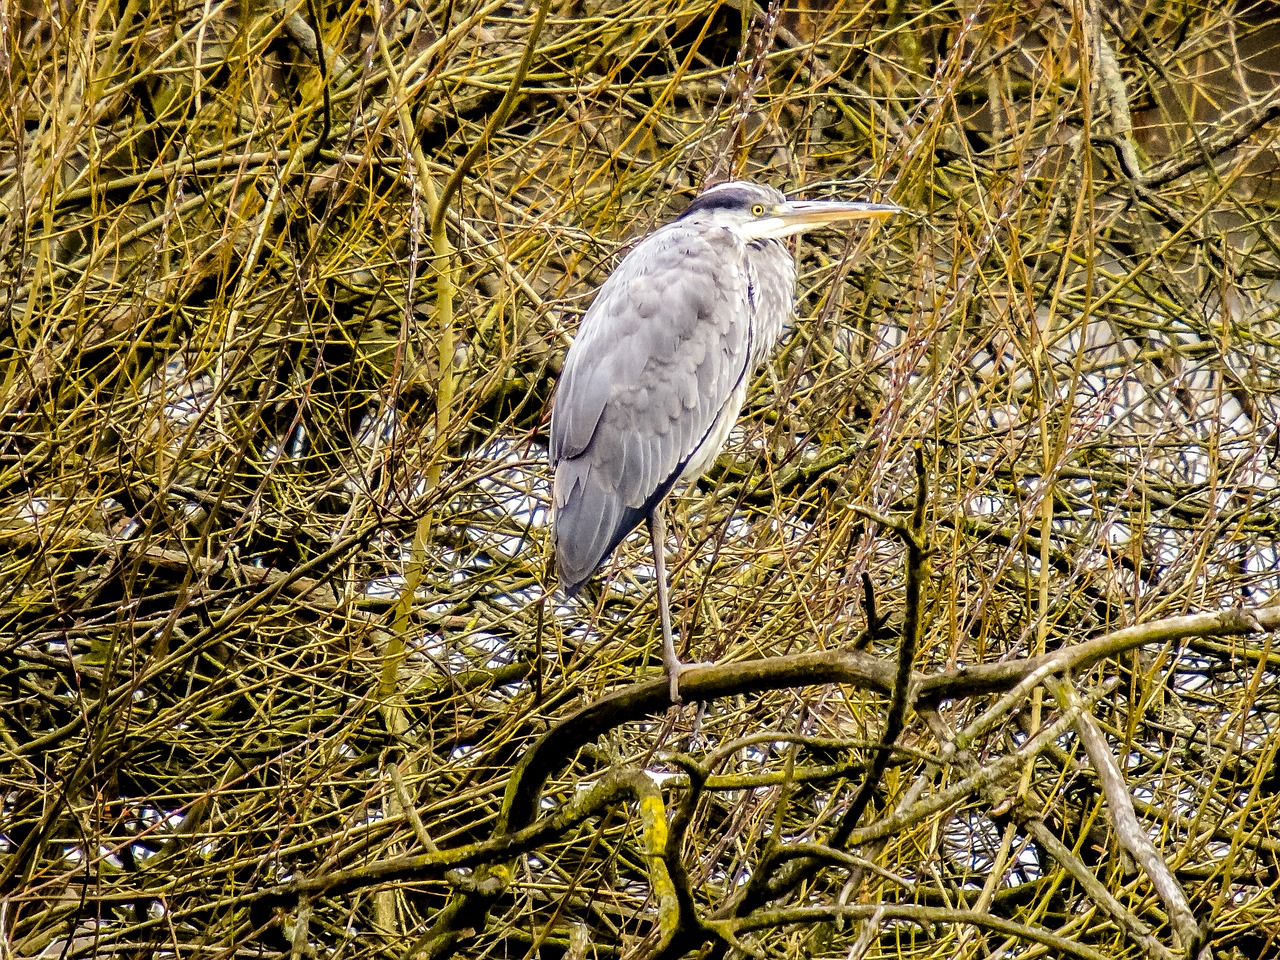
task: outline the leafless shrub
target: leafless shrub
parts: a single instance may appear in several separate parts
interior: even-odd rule
[[[675,956],[698,949],[775,956],[1262,956],[1276,953],[1277,662],[1270,642],[1280,617],[1280,263],[1275,204],[1278,22],[1270,5],[904,4],[490,3],[23,3],[0,6],[0,302],[6,329],[0,411],[0,610],[5,709],[0,714],[0,935],[12,956]],[[627,242],[679,208],[707,177],[754,176],[806,195],[889,197],[915,212],[875,230],[802,242],[799,327],[756,385],[743,422],[710,477],[676,504],[675,617],[695,656],[720,662],[682,686],[703,708],[666,712],[647,552],[626,544],[592,600],[564,603],[547,576],[545,417],[562,352],[589,297]]]

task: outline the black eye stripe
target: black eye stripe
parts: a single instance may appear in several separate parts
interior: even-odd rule
[[[694,213],[728,209],[750,211],[756,215],[755,207],[767,207],[761,201],[760,188],[731,186],[722,188],[713,188],[705,192],[693,200],[680,216],[682,218]]]

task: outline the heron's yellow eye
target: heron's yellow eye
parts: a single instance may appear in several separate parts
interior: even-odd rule
[[[765,205],[757,203],[752,206],[752,215],[756,217],[762,217],[766,211]]]

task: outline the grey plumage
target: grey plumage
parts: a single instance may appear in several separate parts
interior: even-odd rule
[[[662,501],[678,482],[698,478],[716,458],[740,412],[752,375],[772,349],[794,310],[795,260],[780,238],[822,222],[892,213],[895,207],[869,204],[787,203],[780,191],[741,180],[705,190],[680,217],[641,240],[598,290],[567,356],[553,405],[549,454],[553,472],[553,538],[560,584],[573,595],[642,519],[658,520]],[[665,654],[673,699],[678,699],[678,672],[663,603]],[[660,543],[653,543],[660,577],[664,577]]]

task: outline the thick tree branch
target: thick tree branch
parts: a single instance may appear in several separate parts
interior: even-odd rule
[[[1073,709],[1075,716],[1075,729],[1100,781],[1117,839],[1143,869],[1166,908],[1186,955],[1193,958],[1201,955],[1206,939],[1205,932],[1195,918],[1184,891],[1155,847],[1134,811],[1130,789],[1108,744],[1091,713],[1080,709],[1080,698],[1067,679],[1053,678],[1048,685],[1063,710]]]

